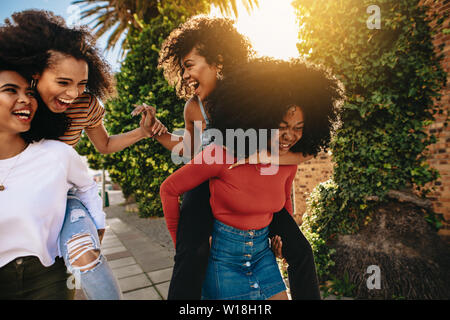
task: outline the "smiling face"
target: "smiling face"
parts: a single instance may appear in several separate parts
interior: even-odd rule
[[[283,118],[282,122],[279,125],[279,155],[283,155],[289,152],[290,148],[294,146],[301,138],[303,133],[304,121],[304,116],[302,111],[300,107],[296,106],[291,106],[288,110]]]
[[[83,60],[78,60],[69,56],[64,56],[59,53],[53,53],[52,62],[49,68],[45,69],[41,75],[36,76],[37,81],[38,79],[37,89],[42,99],[51,111],[55,113],[61,113],[67,110],[72,102],[85,91],[88,80],[88,64]]]
[[[20,75],[16,72],[12,71],[0,71],[0,132],[14,134],[28,131],[30,129],[31,121],[32,120],[37,108],[37,102],[34,97],[34,93],[31,89],[28,82]]]
[[[183,81],[187,83],[187,85],[191,87],[195,95],[197,95],[202,101],[216,88],[217,78],[217,73],[218,69],[215,64],[211,65],[207,63],[206,58],[200,55],[195,47],[182,59]]]

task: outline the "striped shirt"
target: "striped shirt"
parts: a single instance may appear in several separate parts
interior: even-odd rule
[[[71,146],[75,146],[79,142],[83,129],[91,129],[101,125],[105,111],[105,110],[95,96],[85,93],[78,97],[64,113],[69,117],[71,122],[69,128],[59,140]]]

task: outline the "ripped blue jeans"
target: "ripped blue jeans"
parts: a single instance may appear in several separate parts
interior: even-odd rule
[[[81,288],[89,300],[115,300],[122,299],[121,291],[117,281],[105,257],[101,254],[100,247],[100,242],[96,227],[91,216],[86,208],[78,198],[74,196],[69,191],[65,216],[65,220],[60,234],[59,241],[60,250],[67,268],[74,278],[75,288]],[[73,285],[69,282],[68,285]]]

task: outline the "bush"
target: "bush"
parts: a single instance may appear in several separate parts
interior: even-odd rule
[[[106,103],[105,126],[110,134],[116,134],[129,131],[137,127],[139,119],[131,117],[130,113],[134,109],[133,104],[145,103],[157,107],[157,116],[167,127],[170,132],[178,128],[184,128],[183,111],[185,102],[177,97],[174,89],[168,85],[163,76],[162,71],[157,69],[158,54],[162,42],[172,30],[187,19],[191,15],[186,10],[173,4],[158,8],[161,14],[147,23],[142,22],[143,30],[130,30],[128,36],[128,52],[120,70],[116,77],[117,83],[118,97]],[[98,169],[103,168],[109,171],[111,179],[120,185],[126,198],[133,194],[139,207],[140,216],[162,216],[162,209],[159,194],[159,188],[162,183],[178,166],[171,161],[171,153],[156,141],[151,139],[144,139],[134,145],[114,154],[104,155],[99,154],[85,137],[84,137],[77,149],[82,154],[87,155],[91,167]]]
[[[435,136],[427,134],[424,128],[434,122],[434,115],[443,111],[433,101],[440,98],[440,89],[446,84],[446,75],[439,64],[443,55],[436,55],[432,42],[432,36],[436,29],[431,29],[428,22],[436,17],[427,17],[427,7],[419,5],[420,0],[354,0],[338,1],[316,0],[299,0],[294,2],[301,23],[299,52],[313,62],[327,66],[344,84],[346,91],[346,100],[342,108],[342,122],[331,144],[334,172],[332,181],[319,185],[312,193],[302,227],[315,252],[319,275],[325,280],[330,277],[329,271],[332,264],[332,256],[328,244],[340,234],[354,233],[364,224],[370,223],[370,213],[374,203],[369,200],[375,198],[385,202],[387,191],[414,188],[424,197],[430,190],[426,184],[437,179],[440,174],[426,163],[426,147],[436,142]],[[370,5],[378,5],[381,13],[381,29],[368,29],[367,22],[370,17],[366,10]]]

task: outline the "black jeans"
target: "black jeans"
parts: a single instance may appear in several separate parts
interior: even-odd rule
[[[57,257],[54,264],[48,267],[43,266],[38,258],[34,256],[29,256],[16,259],[0,268],[0,300],[8,299],[45,300],[73,300],[76,289],[69,289],[68,282],[69,275],[62,258]]]
[[[201,291],[209,256],[209,238],[211,234],[214,219],[209,202],[210,194],[208,181],[185,193],[180,210],[180,216],[177,233],[177,241],[174,267],[168,294],[168,300],[197,300],[201,298]],[[310,245],[299,229],[295,221],[288,211],[284,209],[274,214],[273,219],[269,227],[270,232],[269,236],[279,235],[283,241],[282,253],[289,265],[288,272],[292,299],[296,300],[303,299],[320,299],[320,294],[312,250]]]

